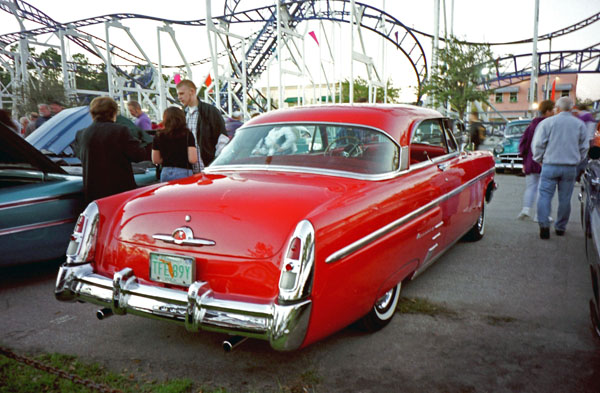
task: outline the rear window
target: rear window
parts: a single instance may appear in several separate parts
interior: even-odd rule
[[[270,165],[315,168],[366,174],[378,174],[397,170],[399,160],[399,149],[397,144],[381,131],[357,126],[322,124],[273,124],[238,129],[235,136],[211,166],[234,165]]]

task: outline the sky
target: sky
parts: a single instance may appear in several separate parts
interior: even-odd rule
[[[446,0],[446,18],[440,15],[440,36],[453,30],[455,36],[469,41],[495,43],[526,39],[533,37],[533,28],[535,0],[505,0],[501,2],[489,0]],[[174,20],[194,20],[206,18],[208,1],[170,0],[129,0],[125,1],[107,0],[91,3],[74,0],[31,0],[27,2],[61,23],[102,15],[118,13],[134,13]],[[314,31],[321,44],[317,45],[312,39],[305,39],[303,57],[315,82],[324,82],[325,77],[319,69],[319,49],[330,80],[348,77],[350,68],[349,27],[324,24],[322,32],[317,21],[299,25],[297,30],[306,36],[307,32]],[[538,35],[543,35],[569,26],[600,12],[600,0],[540,0]],[[367,55],[373,58],[384,78],[391,78],[395,87],[400,87],[405,101],[412,101],[416,79],[409,63],[399,51],[386,47],[385,66],[381,62],[381,42],[373,33],[365,32],[363,36]],[[424,32],[434,33],[434,0],[409,1],[403,0],[362,0],[363,3],[385,10],[405,25]],[[186,27],[174,25],[177,40],[189,63],[208,58],[210,54],[206,29],[201,27]],[[577,32],[552,40],[552,50],[576,50],[598,44],[600,39],[600,21]],[[152,61],[158,62],[158,42],[156,29],[159,23],[137,20],[126,20],[121,23],[128,27]],[[580,99],[600,99],[600,74],[580,75],[577,94]],[[163,34],[161,40],[163,65],[177,65],[183,62],[167,36]],[[121,47],[135,53],[139,53],[127,35],[118,29],[110,28],[111,40]],[[0,10],[0,35],[16,31],[20,28],[14,16]],[[492,51],[497,55],[532,53],[532,44],[493,47]],[[261,27],[259,23],[231,25],[230,31],[242,36],[247,36]],[[273,4],[273,0],[241,0],[238,10]],[[209,63],[193,68],[193,79],[201,84],[210,69]],[[328,39],[334,49],[336,66],[334,70],[324,49],[324,39]],[[431,58],[431,39],[417,35],[429,62]],[[212,0],[211,13],[215,16],[223,14],[224,2]],[[86,28],[86,32],[105,37],[104,25]],[[354,61],[354,75],[366,76],[365,66]],[[278,67],[273,67],[268,78],[271,85],[278,81]],[[538,51],[549,51],[550,41],[539,41]],[[38,41],[52,43],[56,39],[40,35]],[[25,29],[40,27],[36,24],[26,22]],[[454,3],[454,21],[452,27],[450,8]],[[264,76],[258,84],[266,85],[268,77]],[[288,78],[283,82],[289,84],[292,79]],[[72,53],[77,50],[75,46],[71,46]],[[444,27],[444,18],[449,26]]]

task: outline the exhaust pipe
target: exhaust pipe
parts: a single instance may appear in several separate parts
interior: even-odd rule
[[[228,353],[232,351],[238,346],[244,342],[248,339],[248,337],[240,336],[230,336],[229,339],[225,340],[222,345],[223,346],[223,350]]]
[[[111,308],[103,308],[98,310],[97,309],[96,315],[99,320],[102,320],[107,318],[113,315],[113,312]]]

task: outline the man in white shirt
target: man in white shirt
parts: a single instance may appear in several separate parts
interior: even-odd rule
[[[542,165],[540,180],[537,212],[540,229],[540,239],[550,239],[549,224],[552,197],[558,188],[558,207],[557,218],[555,222],[555,231],[558,236],[563,236],[569,219],[571,206],[571,198],[577,173],[577,166],[586,156],[589,145],[589,140],[585,124],[571,113],[573,102],[569,97],[561,97],[556,104],[557,115],[547,118],[539,123],[533,138],[531,146],[534,160]]]

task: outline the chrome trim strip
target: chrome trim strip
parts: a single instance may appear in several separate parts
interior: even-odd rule
[[[73,223],[77,220],[74,218],[65,219],[50,221],[28,225],[21,226],[17,227],[13,227],[5,229],[0,230],[0,236],[8,235],[23,232],[34,230],[47,228],[56,226],[71,223]]]
[[[415,278],[428,268],[430,266],[449,249],[463,237],[467,233],[468,233],[471,228],[470,228],[465,231],[447,246],[447,247],[440,251],[434,256],[430,258],[429,252],[421,265],[414,273],[411,278],[411,280]]]
[[[431,240],[435,240],[437,239],[441,236],[441,232],[439,232],[431,238],[433,239]]]
[[[207,282],[194,282],[186,291],[148,285],[140,284],[132,269],[126,268],[115,273],[112,279],[95,273],[91,264],[73,265],[67,263],[60,266],[55,289],[55,297],[62,301],[70,301],[79,300],[111,308],[116,315],[130,314],[177,323],[186,327],[188,331],[195,332],[202,330],[213,331],[267,340],[275,350],[293,350],[298,348],[304,340],[312,307],[311,299],[282,305],[274,302],[268,303],[255,303],[217,298],[210,288]]]
[[[39,197],[24,199],[14,202],[8,202],[0,205],[0,211],[6,209],[14,208],[24,206],[55,201],[65,199],[77,199],[81,197],[82,193],[71,193],[58,196],[51,196]]]
[[[333,263],[364,247],[401,226],[410,221],[432,209],[444,201],[458,194],[468,187],[474,184],[483,178],[495,172],[495,168],[492,168],[446,194],[441,196],[425,205],[402,217],[386,225],[366,236],[333,253],[326,258],[325,263]]]
[[[195,239],[197,238],[189,239],[179,240],[170,235],[162,234],[156,234],[152,236],[152,238],[163,241],[169,243],[180,245],[197,246],[212,246],[216,245],[216,242],[211,240],[205,239]]]
[[[430,161],[425,161],[411,166],[407,169],[404,168],[399,170],[378,174],[359,174],[359,173],[309,167],[284,166],[266,165],[232,165],[212,166],[205,168],[204,172],[210,174],[218,173],[223,171],[248,172],[254,171],[281,172],[312,174],[328,176],[332,176],[348,178],[357,180],[374,181],[390,180],[419,169],[433,165],[439,162],[453,158],[459,155],[458,151],[444,156],[436,157]]]

